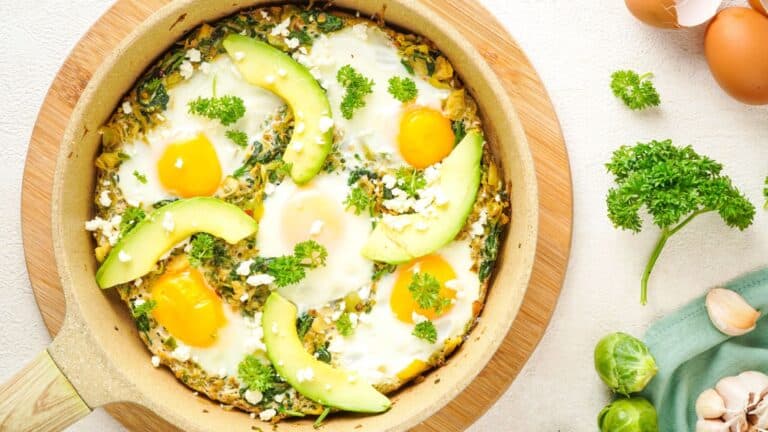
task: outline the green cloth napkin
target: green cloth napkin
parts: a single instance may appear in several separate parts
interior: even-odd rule
[[[656,359],[660,371],[643,393],[656,407],[659,415],[659,431],[664,432],[695,431],[696,416],[694,406],[697,397],[703,390],[713,387],[721,378],[738,374],[744,371],[753,370],[768,373],[768,321],[765,317],[768,310],[768,268],[739,278],[726,284],[727,287],[741,293],[750,304],[764,313],[754,332],[738,337],[729,337],[721,333],[711,324],[705,308],[703,296],[676,312],[652,325],[645,335],[645,341]]]

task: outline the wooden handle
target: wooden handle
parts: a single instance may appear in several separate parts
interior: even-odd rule
[[[81,398],[47,352],[43,351],[31,363],[0,387],[0,432],[50,432],[62,430],[88,414],[92,411]]]

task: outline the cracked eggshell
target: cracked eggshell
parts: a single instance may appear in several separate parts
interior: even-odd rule
[[[749,0],[749,4],[750,4],[752,8],[764,15],[768,17],[768,0]]]
[[[660,28],[673,29],[684,27],[693,27],[705,23],[715,15],[722,1],[718,0],[625,0],[626,6],[637,19],[649,25]]]

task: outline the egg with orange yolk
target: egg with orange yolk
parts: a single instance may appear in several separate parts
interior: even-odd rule
[[[378,157],[376,161],[384,165],[400,166],[406,163],[420,169],[437,163],[450,153],[454,143],[450,120],[442,114],[443,103],[450,94],[451,90],[435,87],[424,77],[409,72],[403,64],[398,48],[385,32],[376,27],[361,23],[327,35],[321,35],[313,44],[312,50],[306,55],[295,55],[296,59],[307,67],[325,88],[333,111],[334,126],[344,137],[339,150],[346,157],[352,157],[356,154]],[[347,65],[374,82],[370,93],[364,96],[365,106],[355,110],[350,118],[345,118],[340,108],[346,94],[346,89],[337,79],[338,70]],[[388,90],[388,82],[393,78],[408,78],[414,81],[418,94],[414,100],[405,102],[398,100]]]
[[[351,292],[369,285],[373,271],[373,262],[363,258],[360,252],[373,228],[368,213],[355,214],[354,209],[348,209],[345,203],[349,190],[346,174],[331,173],[318,175],[308,184],[299,187],[288,178],[276,187],[263,201],[263,214],[259,222],[260,227],[257,236],[257,246],[261,256],[279,256],[292,254],[295,244],[312,239],[328,250],[326,265],[307,271],[306,277],[298,283],[279,288],[280,293],[297,305],[301,312],[311,308],[319,308],[328,303],[342,298]]]
[[[153,203],[167,199],[214,195],[220,188],[225,177],[231,174],[245,163],[249,149],[238,146],[226,134],[231,130],[241,131],[247,135],[249,144],[260,139],[269,126],[269,120],[285,105],[282,100],[268,91],[246,83],[239,74],[226,54],[207,64],[206,69],[197,69],[190,78],[182,81],[168,88],[169,102],[156,126],[122,145],[121,151],[126,157],[119,166],[117,180],[123,196],[129,205],[151,208]],[[216,96],[232,95],[241,98],[246,109],[244,116],[232,124],[225,126],[218,120],[195,115],[189,113],[189,103],[200,97],[209,98],[214,96],[214,86]]]
[[[428,107],[414,107],[404,113],[400,122],[398,140],[399,151],[405,161],[413,167],[419,169],[423,169],[441,161],[452,152],[455,141],[451,121],[439,111]]]
[[[480,298],[480,282],[477,274],[473,269],[472,252],[469,241],[458,239],[432,254],[399,266],[395,272],[384,276],[377,283],[372,297],[375,303],[369,312],[360,312],[352,321],[357,323],[351,335],[346,337],[337,334],[330,343],[328,348],[338,365],[357,372],[372,384],[401,383],[422,370],[429,361],[431,356],[445,349],[447,342],[465,334],[475,317],[474,302]],[[447,301],[440,311],[421,308],[409,288],[415,277],[428,275],[430,280],[436,281],[439,296]],[[433,343],[417,337],[413,334],[416,323],[430,319],[437,331],[437,340]]]
[[[177,346],[170,355],[181,361],[192,360],[213,376],[227,376],[236,374],[238,365],[246,355],[264,352],[260,316],[248,317],[231,310],[230,306],[222,300],[209,285],[201,271],[191,266],[185,258],[178,258],[168,263],[164,273],[150,284],[149,295],[155,305],[151,312],[153,318],[158,322],[160,334],[174,338]]]

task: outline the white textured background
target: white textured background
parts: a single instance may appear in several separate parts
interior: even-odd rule
[[[470,430],[477,431],[594,431],[595,417],[609,397],[592,370],[592,346],[605,333],[621,330],[641,335],[651,321],[670,312],[711,286],[768,263],[768,212],[759,209],[754,226],[743,233],[729,230],[713,215],[702,216],[674,238],[660,260],[651,283],[650,305],[642,309],[638,303],[638,280],[656,236],[652,229],[638,236],[613,230],[605,215],[604,197],[611,181],[602,168],[614,148],[640,140],[672,138],[679,144],[688,144],[726,164],[726,171],[760,208],[762,183],[768,171],[768,109],[743,106],[723,95],[710,76],[702,52],[702,28],[675,32],[656,31],[638,24],[627,14],[622,1],[586,2],[567,0],[480,0],[495,13],[530,56],[548,88],[560,118],[570,153],[575,191],[575,229],[573,250],[566,282],[555,316],[543,341],[509,392]],[[111,2],[107,0],[37,0],[0,0],[0,38],[4,51],[0,59],[0,246],[0,381],[8,378],[50,342],[34,300],[24,266],[19,214],[21,177],[28,139],[45,92],[70,49]],[[610,72],[621,67],[653,72],[663,101],[661,109],[642,113],[630,112],[611,96],[608,86]],[[72,431],[117,431],[121,428],[100,410],[72,427]]]

